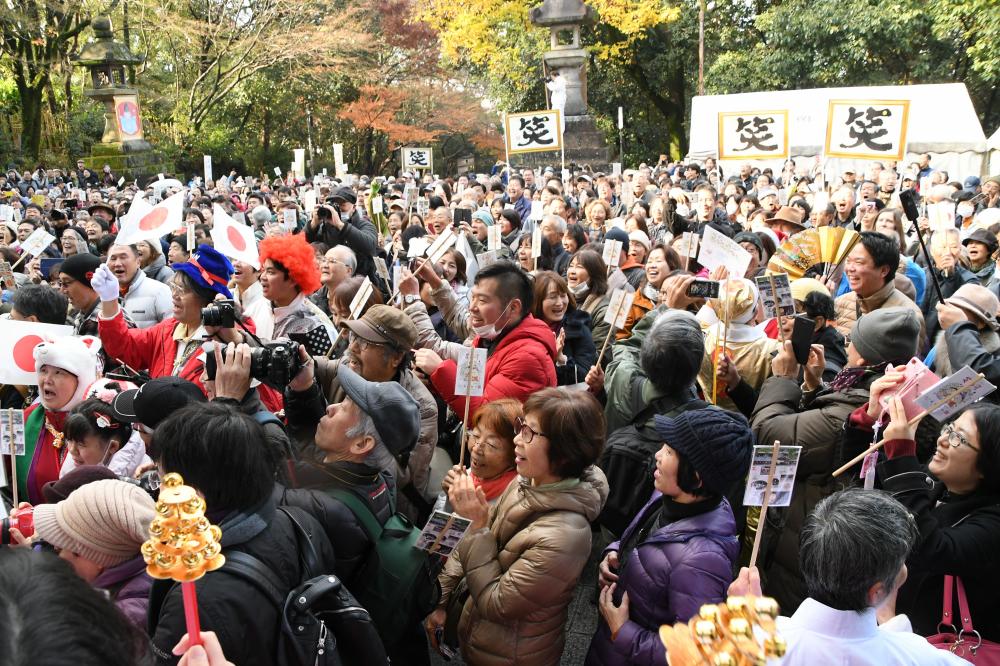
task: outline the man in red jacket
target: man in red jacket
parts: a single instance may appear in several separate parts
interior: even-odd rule
[[[503,398],[513,398],[523,402],[533,393],[543,388],[556,386],[555,360],[556,356],[556,340],[550,328],[529,313],[533,295],[531,283],[526,273],[512,263],[498,262],[478,272],[471,293],[469,311],[469,323],[475,334],[472,346],[488,350],[483,395],[470,398],[470,417],[483,404]],[[428,376],[435,390],[459,416],[464,414],[465,396],[456,396],[454,391],[458,364],[453,360],[443,360],[431,349],[418,349],[415,354],[415,365]]]

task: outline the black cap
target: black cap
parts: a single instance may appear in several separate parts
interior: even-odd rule
[[[89,287],[91,279],[101,263],[100,258],[92,254],[86,253],[81,253],[68,257],[61,263],[60,272]]]
[[[111,405],[114,418],[126,422],[137,422],[153,429],[163,420],[176,411],[191,403],[200,403],[207,402],[206,396],[195,383],[179,377],[170,376],[152,379],[139,388],[120,392],[114,399]]]
[[[989,253],[994,253],[998,248],[998,240],[996,235],[986,229],[978,228],[970,233],[962,242],[963,246],[971,242],[978,242],[987,246]]]
[[[341,187],[334,191],[327,201],[336,202],[345,201],[351,204],[356,204],[357,200],[356,196],[350,187]]]

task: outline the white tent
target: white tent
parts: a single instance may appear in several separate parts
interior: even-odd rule
[[[964,83],[919,85],[858,87],[756,92],[726,95],[700,96],[693,97],[690,128],[689,158],[696,160],[719,156],[719,114],[724,112],[739,113],[778,109],[787,110],[787,137],[790,155],[800,167],[822,158],[827,130],[828,109],[830,100],[910,100],[905,155],[900,171],[924,153],[931,153],[933,167],[946,170],[954,178],[983,174],[986,169],[986,138]],[[824,170],[827,179],[840,175],[845,168],[854,167],[862,174],[869,160],[830,158],[825,161]],[[771,167],[777,174],[781,171],[783,160],[749,159],[755,164]],[[727,160],[722,163],[723,170],[730,174],[740,162]],[[996,134],[991,141],[1000,142]]]
[[[994,175],[1000,173],[1000,127],[987,141],[987,175]]]

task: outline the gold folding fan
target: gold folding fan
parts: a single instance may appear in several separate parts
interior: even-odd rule
[[[787,273],[792,280],[799,278],[816,265],[827,263],[835,265],[840,264],[856,243],[859,237],[857,232],[846,228],[825,226],[817,229],[806,229],[785,239],[768,262],[767,274]]]

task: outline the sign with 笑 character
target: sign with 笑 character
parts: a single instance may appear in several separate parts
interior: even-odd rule
[[[431,148],[425,147],[401,147],[402,155],[402,169],[420,169],[433,170],[433,152]]]
[[[723,112],[718,113],[718,137],[719,159],[724,160],[771,159],[787,159],[789,155],[789,126],[787,110],[771,110],[769,111]]]
[[[510,114],[505,117],[505,138],[508,153],[512,154],[547,151],[560,151],[562,147],[562,138],[560,112],[556,110],[543,110],[538,111],[514,114]]]
[[[830,100],[828,105],[827,128],[824,152],[825,157],[843,158],[904,160],[910,100]]]

